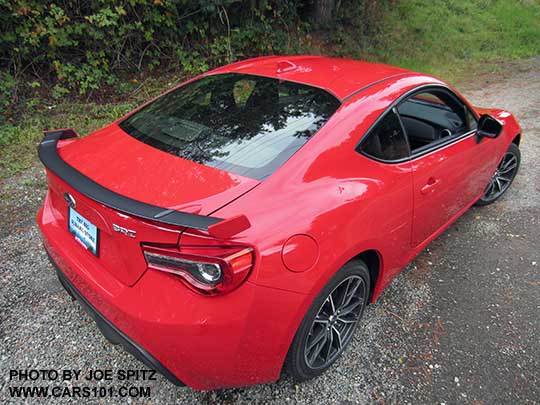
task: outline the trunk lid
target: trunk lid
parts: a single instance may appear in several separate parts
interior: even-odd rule
[[[58,150],[62,159],[77,170],[97,183],[117,193],[136,200],[161,207],[203,215],[208,215],[251,189],[260,183],[256,180],[193,162],[159,150],[135,139],[127,134],[114,123],[87,137],[66,145]]]
[[[188,161],[153,148],[127,135],[114,124],[88,137],[74,141],[70,140],[62,141],[58,144],[58,153],[64,161],[88,178],[120,195],[155,206],[206,216],[245,193],[257,185],[258,181]],[[140,243],[177,244],[182,227],[142,219],[116,210],[95,201],[78,191],[76,184],[70,185],[49,170],[48,174],[49,190],[48,201],[56,219],[56,224],[69,232],[70,215],[80,222],[85,220],[97,228],[98,247],[96,255],[88,248],[88,258],[105,269],[126,285],[134,285],[147,268]],[[71,249],[85,249],[80,235],[75,232]],[[74,200],[71,204],[76,212],[70,211],[70,200],[66,193]]]

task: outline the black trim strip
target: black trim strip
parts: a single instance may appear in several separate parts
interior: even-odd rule
[[[45,167],[79,192],[99,203],[122,212],[142,218],[167,224],[197,229],[207,231],[210,226],[222,221],[223,219],[219,218],[188,213],[173,210],[144,203],[116,193],[98,184],[78,171],[63,160],[58,154],[57,145],[58,141],[76,136],[72,129],[46,132],[44,138],[38,148],[38,155]]]

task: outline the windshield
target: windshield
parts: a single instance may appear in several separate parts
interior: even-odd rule
[[[190,83],[164,95],[130,116],[119,124],[124,131],[142,142],[185,159],[259,180],[266,178],[278,168],[324,125],[340,104],[336,98],[324,90],[306,85],[264,77],[240,74],[221,74],[207,76]]]

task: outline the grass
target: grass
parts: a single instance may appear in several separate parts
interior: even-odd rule
[[[361,59],[376,60],[439,76],[451,82],[460,81],[487,67],[491,69],[500,62],[540,55],[540,3],[536,0],[394,0],[388,2],[377,33],[371,38],[359,40],[357,35],[344,29],[335,30],[340,33],[318,50],[324,54],[355,57]],[[37,100],[38,108],[32,107],[15,122],[0,125],[0,178],[8,177],[26,168],[36,160],[36,144],[41,139],[43,130],[61,127],[73,127],[81,134],[88,134],[118,118],[138,104],[172,85],[166,78],[147,82],[136,94],[127,92],[120,96],[115,96],[116,102],[101,104],[82,102],[67,102],[52,106],[40,105],[41,101]],[[313,46],[304,46],[307,52],[314,52]]]
[[[375,53],[379,58],[387,63],[401,66],[411,69],[440,76],[450,81],[458,81],[487,66],[510,60],[535,56],[540,54],[540,3],[534,0],[402,0],[387,9],[384,15],[380,41]]]
[[[0,126],[0,178],[6,178],[28,167],[36,160],[37,146],[38,141],[43,137],[43,129],[49,129],[71,127],[75,128],[80,134],[87,134],[96,130],[121,116],[134,107],[132,103],[121,103],[97,105],[93,103],[67,103],[46,107],[42,110],[27,112],[14,124],[5,124]]]
[[[29,100],[29,108],[14,122],[0,124],[0,179],[9,177],[27,168],[33,163],[37,161],[37,144],[42,139],[44,130],[49,129],[73,127],[82,136],[89,134],[119,118],[137,106],[148,100],[181,81],[176,75],[157,79],[149,79],[135,91],[129,92],[114,96],[114,101],[107,103],[100,103],[80,101],[75,100],[71,101],[56,103],[49,102],[40,104],[40,100]]]

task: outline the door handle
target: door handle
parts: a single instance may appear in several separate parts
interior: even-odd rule
[[[433,177],[430,177],[425,185],[420,189],[420,193],[424,195],[429,193],[433,191],[435,186],[439,183],[439,180]]]

